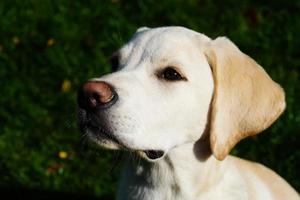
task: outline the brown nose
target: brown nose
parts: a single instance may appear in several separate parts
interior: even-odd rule
[[[114,90],[112,86],[107,83],[103,81],[88,81],[82,85],[78,92],[78,103],[79,107],[86,109],[104,108],[108,108],[109,107],[115,103],[117,99],[117,94]]]

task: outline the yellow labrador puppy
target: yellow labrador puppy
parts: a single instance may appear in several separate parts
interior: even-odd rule
[[[87,81],[79,90],[78,97],[78,108],[79,127],[91,140],[104,147],[112,149],[124,149],[137,154],[141,159],[134,159],[128,158],[121,179],[117,199],[168,200],[184,199],[189,200],[241,200],[300,199],[298,193],[284,180],[273,171],[259,164],[228,155],[231,149],[243,138],[257,134],[271,125],[285,109],[285,98],[283,89],[269,77],[262,67],[249,57],[243,53],[227,37],[220,37],[214,40],[204,35],[182,27],[164,27],[160,28],[139,28],[132,39],[113,55],[112,60],[113,67],[117,68],[116,72]]]

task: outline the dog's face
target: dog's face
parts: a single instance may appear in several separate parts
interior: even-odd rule
[[[79,110],[80,123],[83,127],[88,135],[102,145],[112,148],[116,148],[123,146],[129,149],[142,151],[153,150],[159,150],[165,152],[174,147],[187,142],[196,141],[201,135],[205,127],[207,120],[207,114],[213,91],[213,80],[210,67],[200,47],[201,42],[205,42],[208,38],[197,33],[181,28],[161,28],[155,29],[139,30],[127,44],[114,54],[112,58],[114,67],[119,69],[115,72],[93,80],[94,81],[104,81],[113,87],[118,96],[118,100],[108,108],[102,109],[92,112],[82,109]],[[89,123],[101,128],[116,140],[112,140],[108,137],[102,137],[102,133],[89,127]],[[202,36],[204,41],[199,40]],[[91,120],[95,122],[89,122]]]
[[[139,29],[130,41],[114,54],[112,58],[113,67],[118,69],[115,72],[92,80],[82,86],[78,95],[79,109],[78,115],[80,128],[91,139],[102,146],[115,149],[123,148],[138,152],[143,156],[153,159],[160,157],[176,146],[197,141],[205,130],[208,120],[208,114],[214,91],[214,76],[210,64],[217,62],[215,58],[217,53],[211,53],[208,48],[212,40],[204,35],[181,27],[168,27],[151,29],[145,28]],[[217,114],[213,110],[213,116],[218,120]],[[213,101],[218,103],[218,98]]]

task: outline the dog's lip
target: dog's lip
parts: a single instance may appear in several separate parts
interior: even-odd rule
[[[91,130],[94,134],[98,135],[108,140],[111,140],[122,148],[131,151],[143,152],[144,154],[149,160],[154,161],[158,159],[163,157],[165,155],[165,151],[161,150],[149,149],[133,149],[124,144],[111,133],[105,128],[99,125],[95,125],[94,123],[90,122],[85,125],[86,128]]]
[[[101,126],[95,125],[93,123],[89,123],[85,126],[89,129],[95,134],[105,138],[106,139],[110,140],[114,142],[118,145],[123,146],[121,142],[109,131],[105,128]]]
[[[161,158],[165,155],[165,152],[161,150],[145,150],[142,152],[144,152],[148,159],[153,160],[155,160]]]

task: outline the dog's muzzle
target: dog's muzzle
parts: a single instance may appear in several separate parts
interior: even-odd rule
[[[111,129],[106,127],[102,124],[108,124],[105,122],[101,122],[98,120],[104,120],[106,119],[101,117],[101,113],[115,104],[118,100],[118,96],[114,89],[111,85],[106,82],[102,81],[88,81],[81,86],[78,91],[78,98],[77,96],[78,105],[82,113],[84,113],[79,121],[80,126],[81,124],[81,130],[84,131],[87,129],[91,130],[94,134],[103,136],[102,137],[112,141],[117,144],[122,146],[120,141],[116,138],[110,130]],[[165,152],[161,150],[138,150],[143,152],[149,160],[155,160],[160,158],[164,156]],[[124,146],[125,149],[131,149],[129,148]]]

